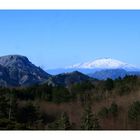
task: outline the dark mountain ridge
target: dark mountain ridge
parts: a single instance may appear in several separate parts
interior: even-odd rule
[[[81,73],[77,71],[66,73],[64,73],[53,76],[49,74],[43,70],[39,67],[36,66],[29,61],[27,57],[19,55],[6,55],[8,56],[4,56],[0,57],[0,86],[9,87],[29,86],[31,86],[30,85],[46,83],[50,85],[50,84],[55,85],[67,86],[74,83],[78,83],[91,79],[90,77]]]
[[[94,79],[84,74],[77,71],[73,71],[75,72],[65,73],[59,74],[51,77],[48,81],[49,84],[55,85],[68,86],[72,84],[84,82],[83,81],[93,80]]]
[[[36,84],[49,83],[47,84],[67,86],[72,84],[79,83],[84,81],[97,79],[101,80],[105,80],[108,78],[115,79],[119,77],[123,78],[124,77],[127,75],[140,75],[140,72],[127,71],[123,69],[110,69],[104,70],[98,71],[100,70],[91,71],[93,70],[87,71],[91,73],[85,74],[85,73],[78,70],[79,71],[75,71],[72,69],[70,69],[70,71],[56,75],[51,75],[46,72],[39,67],[36,66],[29,61],[27,57],[19,55],[6,55],[8,56],[4,56],[0,57],[0,86],[5,87],[11,87],[28,86]]]
[[[114,79],[113,80],[118,78],[119,77],[123,78],[127,75],[127,71],[123,69],[108,69],[106,70],[97,71],[88,75],[91,77],[92,77],[96,78],[100,80],[106,80],[108,78]]]
[[[99,80],[106,80],[108,78],[115,80],[116,79],[120,77],[120,78],[124,78],[127,74],[129,76],[133,75],[140,76],[140,72],[138,71],[127,71],[123,69],[105,69],[107,70],[103,70],[97,71],[93,73],[88,74],[88,76],[89,76],[93,78],[95,78]]]

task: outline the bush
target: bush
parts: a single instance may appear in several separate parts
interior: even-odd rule
[[[53,95],[53,102],[57,103],[66,102],[70,100],[71,99],[71,95],[67,89],[63,87],[54,87],[53,91],[52,95],[53,93],[52,97]]]
[[[133,103],[129,108],[128,113],[128,117],[133,120],[137,121],[140,120],[140,101],[135,101],[137,102],[133,102]]]
[[[104,118],[108,117],[109,110],[107,109],[109,108],[104,107],[99,111],[98,115],[102,118]]]
[[[53,123],[49,124],[48,128],[49,126],[49,129],[54,130],[71,130],[72,129],[72,125],[70,123],[69,118],[66,112],[63,112],[57,120]]]
[[[25,104],[27,105],[23,107],[18,110],[16,118],[19,123],[23,123],[24,125],[24,123],[29,125],[29,126],[35,123],[38,118],[38,113],[37,108],[30,103],[29,104]]]
[[[105,82],[105,89],[109,91],[113,89],[114,87],[114,81],[113,80],[108,78]]]
[[[109,109],[109,114],[110,112],[112,116],[113,114],[113,117],[116,117],[118,113],[118,105],[116,103],[112,103],[110,108]]]

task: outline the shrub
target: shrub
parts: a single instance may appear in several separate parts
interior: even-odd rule
[[[128,117],[133,120],[137,121],[140,120],[140,101],[135,101],[137,102],[133,102],[133,103],[129,108],[128,113]]]

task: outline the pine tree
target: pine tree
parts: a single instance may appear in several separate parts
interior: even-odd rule
[[[136,102],[132,102],[134,103],[129,107],[128,114],[129,119],[133,120],[134,122],[135,120],[135,128],[138,129],[140,118],[140,101],[134,101]]]
[[[111,105],[110,109],[109,107],[109,112],[114,116],[112,117],[116,117],[118,114],[118,105],[117,104],[113,102]]]
[[[60,118],[59,118],[53,123],[48,126],[50,128],[48,129],[55,130],[70,130],[71,129],[71,125],[69,119],[69,118],[66,112],[63,112],[60,116]]]
[[[61,115],[59,120],[58,121],[58,128],[62,130],[70,130],[71,126],[70,123],[69,118],[66,112],[63,112]]]
[[[100,128],[100,126],[98,120],[94,114],[93,114],[91,110],[91,106],[89,105],[87,105],[84,111],[81,123],[81,129],[84,130],[99,130]]]
[[[16,120],[16,114],[18,110],[18,107],[17,100],[13,94],[11,97],[10,95],[9,104],[9,109],[8,113],[9,117],[9,120]]]
[[[105,82],[105,88],[109,91],[113,89],[114,87],[114,83],[112,79],[108,78]]]
[[[7,100],[5,96],[1,94],[0,97],[0,118],[8,118],[8,108],[9,110],[8,98]]]

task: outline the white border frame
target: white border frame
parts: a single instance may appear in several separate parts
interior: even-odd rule
[[[0,9],[140,9],[140,1],[138,0],[0,0]]]

